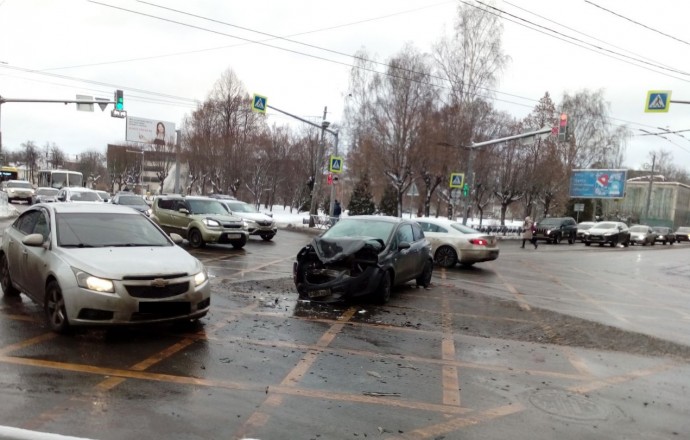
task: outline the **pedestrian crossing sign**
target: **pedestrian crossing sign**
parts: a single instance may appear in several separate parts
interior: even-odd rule
[[[253,95],[252,104],[252,110],[261,113],[266,113],[267,103],[267,99],[266,97],[255,94]]]
[[[343,162],[343,158],[341,157],[334,156],[330,156],[329,167],[329,172],[334,173],[342,173]]]
[[[652,90],[647,93],[645,112],[657,113],[668,112],[670,107],[671,91],[666,91]]]
[[[450,188],[462,188],[464,184],[464,173],[451,173],[450,182],[449,184]]]

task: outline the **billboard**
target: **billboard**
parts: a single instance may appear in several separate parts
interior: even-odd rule
[[[586,169],[582,170],[573,170],[570,181],[570,198],[589,198],[604,199],[623,198],[625,195],[626,170],[614,169]]]
[[[175,124],[170,122],[127,116],[126,121],[126,140],[130,142],[137,142],[157,145],[174,144],[175,130]]]

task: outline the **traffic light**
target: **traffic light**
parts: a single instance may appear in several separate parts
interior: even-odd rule
[[[465,183],[462,189],[462,192],[463,196],[467,197],[469,194],[469,184],[467,183]]]
[[[562,113],[560,116],[559,126],[558,131],[558,140],[561,141],[566,141],[568,137],[568,118],[566,113]]]
[[[119,111],[125,110],[124,109],[124,104],[123,91],[121,90],[116,90],[115,93],[115,109]]]

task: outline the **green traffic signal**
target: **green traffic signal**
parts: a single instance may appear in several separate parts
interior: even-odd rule
[[[466,183],[465,183],[462,189],[462,192],[463,196],[468,196],[469,194],[469,185]]]
[[[123,91],[121,90],[116,90],[115,95],[115,106],[116,110],[121,111],[124,109],[124,104]]]

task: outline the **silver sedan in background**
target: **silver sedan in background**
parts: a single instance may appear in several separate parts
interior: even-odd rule
[[[495,236],[484,234],[455,221],[431,218],[417,218],[417,222],[421,227],[425,236],[431,244],[434,254],[434,261],[440,266],[446,268],[452,267],[459,263],[464,266],[470,266],[476,263],[494,260],[498,259],[499,253],[498,242]]]
[[[17,296],[22,292],[43,307],[47,324],[54,332],[65,333],[73,326],[90,326],[196,320],[206,315],[210,307],[210,286],[205,268],[198,260],[175,243],[183,241],[179,235],[171,238],[146,217],[128,207],[108,204],[50,203],[35,205],[20,215],[5,231],[0,250],[0,283],[5,296]]]

